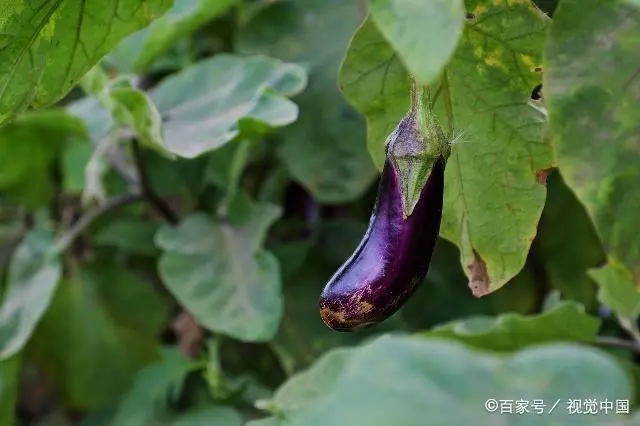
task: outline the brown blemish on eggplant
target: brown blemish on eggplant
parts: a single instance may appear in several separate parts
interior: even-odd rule
[[[490,279],[487,272],[486,264],[476,251],[474,249],[474,259],[471,264],[467,266],[471,276],[470,278],[469,287],[476,298],[480,298],[489,294],[490,292]]]
[[[329,327],[333,328],[344,324],[347,322],[345,316],[344,312],[337,312],[325,307],[320,309],[320,315],[322,319]]]
[[[358,308],[358,312],[362,314],[367,314],[373,311],[374,307],[374,305],[365,301],[359,301],[357,302]]]
[[[327,326],[337,331],[354,331],[359,329],[366,328],[372,325],[376,324],[376,322],[361,322],[360,318],[347,320],[344,312],[334,311],[329,308],[323,307],[320,311],[321,318]],[[374,306],[366,302],[361,303],[368,306],[366,306],[367,311],[362,313],[367,313],[373,310]]]
[[[341,307],[342,311],[337,311],[333,310],[328,307],[322,307],[320,311],[320,315],[323,321],[331,328],[353,328],[353,325],[360,323],[362,318],[373,311],[375,307],[372,303],[362,300],[362,294],[357,294],[352,297],[347,307]],[[348,319],[345,314],[345,311],[356,313],[356,318]]]
[[[351,297],[350,304],[352,304],[356,307],[352,310],[358,314],[365,315],[373,311],[374,305],[364,300],[362,300],[363,296],[362,292],[358,292]]]

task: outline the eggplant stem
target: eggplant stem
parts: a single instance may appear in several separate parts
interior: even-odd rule
[[[423,104],[422,99],[424,88],[418,84],[414,76],[410,74],[411,85],[410,102],[410,112],[417,116],[422,109]]]

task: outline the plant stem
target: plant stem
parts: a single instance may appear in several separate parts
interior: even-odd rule
[[[423,106],[424,102],[424,87],[418,84],[414,76],[412,75],[410,76],[411,82],[411,87],[410,108],[413,113],[418,114],[424,110]]]
[[[606,337],[598,337],[594,342],[594,344],[599,346],[610,347],[629,350],[636,353],[640,354],[640,345],[635,342],[618,338],[604,336]]]
[[[140,144],[137,138],[132,138],[132,146],[135,164],[138,172],[141,191],[144,197],[159,214],[163,217],[165,221],[172,225],[176,225],[179,221],[177,216],[165,201],[159,196],[155,192],[148,178],[142,157]]]
[[[227,191],[219,209],[218,213],[223,216],[226,216],[229,205],[237,193],[238,187],[251,153],[252,145],[253,141],[247,139],[238,140],[238,146],[231,160],[229,175],[229,183]]]
[[[100,216],[106,213],[124,206],[138,202],[144,201],[145,197],[141,194],[128,194],[111,198],[103,204],[91,210],[86,213],[62,235],[58,239],[54,244],[53,251],[58,254],[64,252],[83,231],[96,219]]]

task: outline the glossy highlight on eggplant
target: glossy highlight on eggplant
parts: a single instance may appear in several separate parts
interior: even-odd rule
[[[349,331],[366,327],[382,322],[398,310],[412,294],[427,274],[433,250],[440,228],[443,200],[445,159],[440,157],[435,163],[411,215],[405,218],[403,214],[398,171],[390,160],[386,160],[378,189],[378,194],[368,228],[361,242],[354,253],[327,283],[321,295],[319,304],[321,316],[326,325],[337,331]]]

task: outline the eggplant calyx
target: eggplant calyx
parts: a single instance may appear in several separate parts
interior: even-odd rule
[[[424,88],[418,87],[412,79],[411,101],[410,109],[387,139],[386,144],[386,155],[391,161],[398,174],[402,201],[403,215],[405,219],[411,215],[418,201],[423,188],[427,181],[436,162],[442,158],[446,162],[451,153],[451,141],[445,134],[430,103],[424,100]]]

